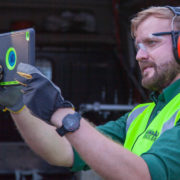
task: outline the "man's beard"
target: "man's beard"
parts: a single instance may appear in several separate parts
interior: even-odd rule
[[[140,62],[145,64],[141,66],[147,66],[147,65],[153,68],[154,68],[154,72],[153,76],[149,78],[142,75],[142,86],[147,89],[154,91],[160,91],[162,90],[169,85],[170,85],[175,78],[180,72],[180,66],[174,61],[176,60],[171,60],[171,61],[164,63],[161,64],[157,66],[154,62]]]

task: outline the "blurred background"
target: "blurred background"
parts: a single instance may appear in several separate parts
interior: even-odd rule
[[[130,35],[130,19],[140,10],[153,5],[166,5],[179,6],[179,0],[167,1],[169,0],[152,0],[150,1],[144,0],[50,0],[0,0],[0,33],[7,32],[32,27],[36,30],[36,66],[50,79],[61,88],[64,97],[75,105],[77,111],[79,111],[93,123],[97,125],[103,124],[111,120],[116,120],[119,116],[132,109],[135,104],[148,100],[148,92],[142,88],[140,82],[141,78],[135,58],[135,53],[133,45],[133,41]],[[67,168],[51,166],[35,155],[25,144],[19,134],[8,112],[4,113],[0,112],[1,117],[0,124],[0,180],[21,180],[31,179],[36,180],[61,179],[65,180],[80,179],[86,180],[89,178],[76,173],[71,173]],[[95,179],[99,178],[91,174],[89,179]]]

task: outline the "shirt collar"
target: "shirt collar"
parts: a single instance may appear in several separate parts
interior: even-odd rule
[[[163,102],[167,103],[173,98],[180,92],[180,79],[176,81],[175,82],[164,89],[161,94],[160,94],[156,92],[152,92],[150,95],[150,99],[156,103],[159,101],[165,101]]]

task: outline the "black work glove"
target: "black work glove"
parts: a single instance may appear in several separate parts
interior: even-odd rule
[[[26,106],[31,110],[32,114],[33,114],[41,119],[49,122],[52,115],[58,108],[64,108],[69,107],[73,108],[73,105],[68,101],[64,100],[64,98],[62,97],[60,89],[51,81],[46,78],[38,69],[33,66],[28,64],[20,63],[17,68],[17,74],[15,78],[19,83],[23,85],[22,89],[23,95],[23,101]]]

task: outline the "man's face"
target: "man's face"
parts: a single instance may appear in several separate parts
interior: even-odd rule
[[[142,76],[142,86],[150,90],[160,91],[179,78],[180,78],[180,67],[176,62],[173,54],[171,37],[170,35],[158,36],[153,35],[153,33],[171,31],[171,21],[166,19],[162,19],[151,16],[146,19],[139,25],[135,34],[135,44],[137,48],[137,53],[136,58],[140,67],[141,72]]]

